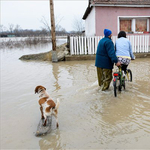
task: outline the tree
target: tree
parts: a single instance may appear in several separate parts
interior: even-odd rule
[[[2,25],[0,25],[0,33],[3,33],[4,29],[4,26]]]
[[[60,25],[60,23],[63,18],[63,17],[60,18],[60,17],[56,17],[55,21],[56,20],[56,23],[55,24],[56,35],[58,32],[60,33],[60,32],[66,33],[66,30]],[[41,22],[44,25],[44,27],[42,27],[42,30],[45,30],[49,32],[51,32],[51,27],[50,27],[50,23],[48,23],[48,22],[43,15],[41,20]],[[59,19],[58,19],[59,18]]]
[[[14,29],[14,25],[13,24],[9,24],[9,28],[8,26],[9,30],[9,31],[12,35]]]
[[[20,34],[22,29],[21,29],[20,25],[16,25],[13,31],[15,35],[19,35]]]
[[[0,33],[4,33],[8,30],[7,29],[5,26],[1,25],[0,26]]]
[[[42,16],[41,23],[45,26],[41,28],[44,30],[46,30],[50,32],[51,30],[50,25],[47,20],[46,20],[44,16]]]
[[[74,30],[78,32],[79,33],[83,33],[81,32],[85,30],[84,21],[81,19],[74,18],[73,26]]]

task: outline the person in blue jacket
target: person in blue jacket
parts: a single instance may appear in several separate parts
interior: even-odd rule
[[[111,30],[107,29],[104,29],[104,35],[105,37],[100,40],[98,44],[96,55],[95,65],[97,68],[98,84],[103,88],[100,90],[104,91],[108,89],[110,85],[112,78],[112,71],[114,63],[118,66],[120,66],[120,62],[119,62],[117,57],[116,56],[115,52],[114,45],[111,39],[112,35],[112,34]]]

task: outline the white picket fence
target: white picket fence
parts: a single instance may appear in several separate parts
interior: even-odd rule
[[[85,55],[96,54],[98,42],[104,37],[102,36],[97,36],[89,37],[81,36],[83,37],[77,36],[79,37],[70,37],[70,54],[73,55]],[[131,35],[126,37],[130,40],[132,46],[132,50],[135,54],[136,53],[150,52],[150,35]],[[112,40],[114,43],[114,45],[117,38],[117,36],[113,36],[112,39]]]

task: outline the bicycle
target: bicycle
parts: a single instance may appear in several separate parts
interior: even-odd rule
[[[122,87],[123,87],[125,91],[125,82],[127,81],[132,82],[132,71],[129,69],[126,70],[126,72],[125,74],[121,67],[118,67],[119,70],[115,72],[114,72],[113,76],[113,80],[114,92],[114,96],[117,97],[117,90],[121,92],[122,91]]]

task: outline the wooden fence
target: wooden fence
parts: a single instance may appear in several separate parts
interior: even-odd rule
[[[99,36],[87,37],[83,36],[80,36],[76,37],[70,37],[70,51],[71,55],[85,55],[96,54],[98,42],[103,38],[103,36]],[[150,52],[150,35],[131,35],[126,37],[130,40],[132,46],[132,50],[135,54],[136,53]],[[114,45],[117,38],[117,36],[112,36],[112,40],[114,43]]]

